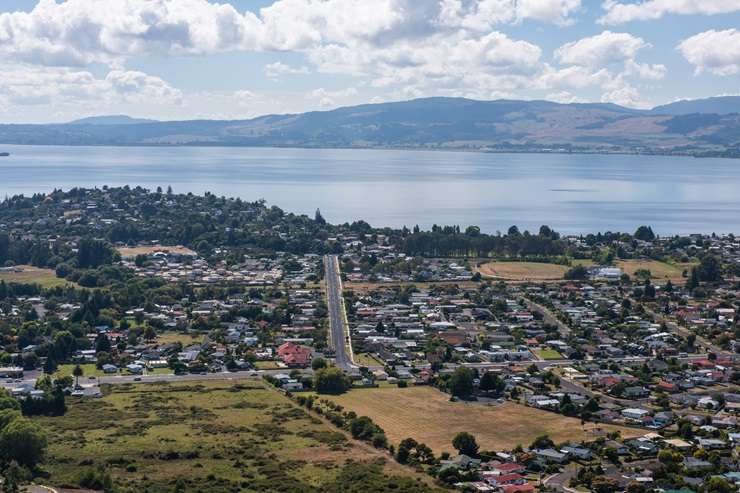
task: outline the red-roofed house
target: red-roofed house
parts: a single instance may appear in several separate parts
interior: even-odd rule
[[[282,360],[284,363],[290,367],[307,367],[311,360],[311,349],[307,347],[301,346],[291,342],[287,342],[278,347],[277,354]]]
[[[505,493],[527,493],[535,491],[534,485],[530,483],[525,483],[523,484],[510,484],[501,486],[500,489]]]

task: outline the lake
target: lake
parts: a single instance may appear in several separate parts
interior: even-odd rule
[[[486,232],[504,231],[512,224],[535,232],[544,223],[561,232],[633,231],[641,224],[651,225],[658,234],[740,232],[740,160],[653,156],[534,154],[496,154],[430,151],[193,147],[80,147],[0,145],[0,151],[10,151],[11,157],[0,157],[0,192],[4,195],[25,194],[77,187],[139,185],[152,189],[170,186],[178,193],[209,191],[217,195],[237,196],[250,201],[263,199],[288,211],[311,214],[319,207],[326,219],[334,223],[364,219],[374,226],[420,226],[425,229],[434,224],[478,225]]]

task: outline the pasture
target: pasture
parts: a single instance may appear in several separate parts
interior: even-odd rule
[[[665,281],[670,279],[673,283],[683,280],[682,274],[684,270],[689,271],[696,264],[686,263],[671,264],[654,260],[639,260],[635,259],[631,260],[618,260],[614,264],[631,277],[633,277],[637,271],[642,269],[650,271],[652,279],[658,281]]]
[[[580,420],[510,402],[499,405],[487,405],[478,403],[450,402],[449,396],[433,388],[425,386],[402,388],[386,386],[372,389],[356,389],[340,396],[330,396],[331,400],[360,415],[366,415],[384,429],[390,442],[396,444],[407,437],[411,437],[430,446],[436,454],[445,451],[455,453],[450,441],[459,432],[466,431],[473,434],[482,449],[491,450],[511,449],[520,444],[527,447],[537,436],[548,434],[556,443],[568,440],[594,440],[594,424],[588,422],[585,427],[580,424]],[[611,431],[621,430],[624,436],[642,435],[641,430],[598,424],[602,430]]]
[[[0,280],[4,281],[7,283],[38,284],[43,288],[51,288],[68,284],[74,284],[62,278],[57,278],[54,270],[40,268],[29,265],[20,265],[15,267],[16,271],[0,272]]]
[[[568,269],[568,266],[548,263],[530,262],[506,262],[494,261],[484,263],[478,266],[477,270],[483,277],[513,281],[537,281],[562,280],[565,273]]]
[[[424,478],[390,460],[389,456],[365,444],[351,440],[345,433],[299,408],[287,398],[261,381],[223,381],[169,384],[125,384],[105,387],[104,398],[96,400],[68,399],[69,410],[65,416],[35,418],[48,432],[50,443],[48,457],[44,466],[50,475],[48,484],[62,487],[78,485],[81,472],[103,470],[111,475],[117,491],[183,492],[208,491],[215,493],[289,491],[312,493],[322,491],[341,491],[348,478],[361,473],[359,482],[374,491],[388,491],[390,482],[402,491],[429,491]]]

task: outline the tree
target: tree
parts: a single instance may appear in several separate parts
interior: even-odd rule
[[[320,369],[314,373],[314,388],[318,393],[333,394],[340,394],[349,389],[350,383],[341,370],[335,367],[329,367]]]
[[[453,447],[460,453],[471,457],[475,457],[478,453],[479,447],[473,435],[469,433],[465,432],[460,432],[453,438],[452,443]]]
[[[111,349],[111,344],[110,340],[106,334],[101,333],[97,337],[95,343],[95,347],[96,353],[107,352],[105,353],[110,353],[112,348]]]
[[[655,239],[655,235],[652,229],[648,226],[643,225],[638,227],[633,236],[636,239],[644,241],[652,241]]]
[[[326,221],[323,217],[320,211],[321,210],[317,208],[316,210],[314,219],[316,223],[322,225],[326,224]]]
[[[21,465],[32,469],[37,463],[41,461],[45,452],[47,445],[47,438],[43,430],[35,423],[25,418],[18,418],[11,421],[0,433],[0,456],[7,461],[16,461]]]
[[[327,363],[325,359],[323,358],[314,358],[312,361],[311,365],[313,370],[316,371],[327,367]]]
[[[500,394],[505,389],[506,385],[504,381],[496,374],[492,372],[485,372],[481,378],[479,386],[480,390],[486,392],[492,392],[496,394]]]
[[[75,378],[75,387],[79,387],[79,378],[84,375],[84,371],[80,365],[76,365],[73,370],[73,375]]]
[[[157,335],[156,330],[150,325],[148,323],[144,331],[143,336],[146,341],[152,341],[156,339]]]
[[[607,477],[602,476],[598,476],[593,479],[591,483],[591,490],[597,493],[612,493],[619,490],[619,484],[615,479]]]
[[[554,446],[554,442],[550,439],[548,435],[541,435],[534,440],[530,446],[531,449],[542,449],[549,448]]]
[[[723,478],[719,476],[713,476],[707,480],[703,487],[703,491],[706,493],[733,493],[735,489],[728,481]]]
[[[452,395],[458,397],[465,399],[470,397],[473,393],[473,386],[474,374],[471,369],[464,367],[458,367],[450,378],[449,384],[449,388]]]
[[[15,461],[11,461],[7,468],[5,470],[2,475],[4,480],[2,484],[4,493],[18,493],[21,491],[21,487],[24,481],[28,479],[28,473]]]
[[[564,279],[569,280],[583,280],[587,279],[588,275],[588,270],[585,266],[581,265],[576,265],[567,271],[564,275]]]

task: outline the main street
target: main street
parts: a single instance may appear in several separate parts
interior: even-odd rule
[[[330,325],[330,344],[335,353],[335,365],[343,370],[348,371],[354,367],[353,360],[349,346],[349,329],[347,325],[342,293],[342,285],[338,257],[335,255],[328,255],[324,257],[325,273],[325,282],[328,314]]]

